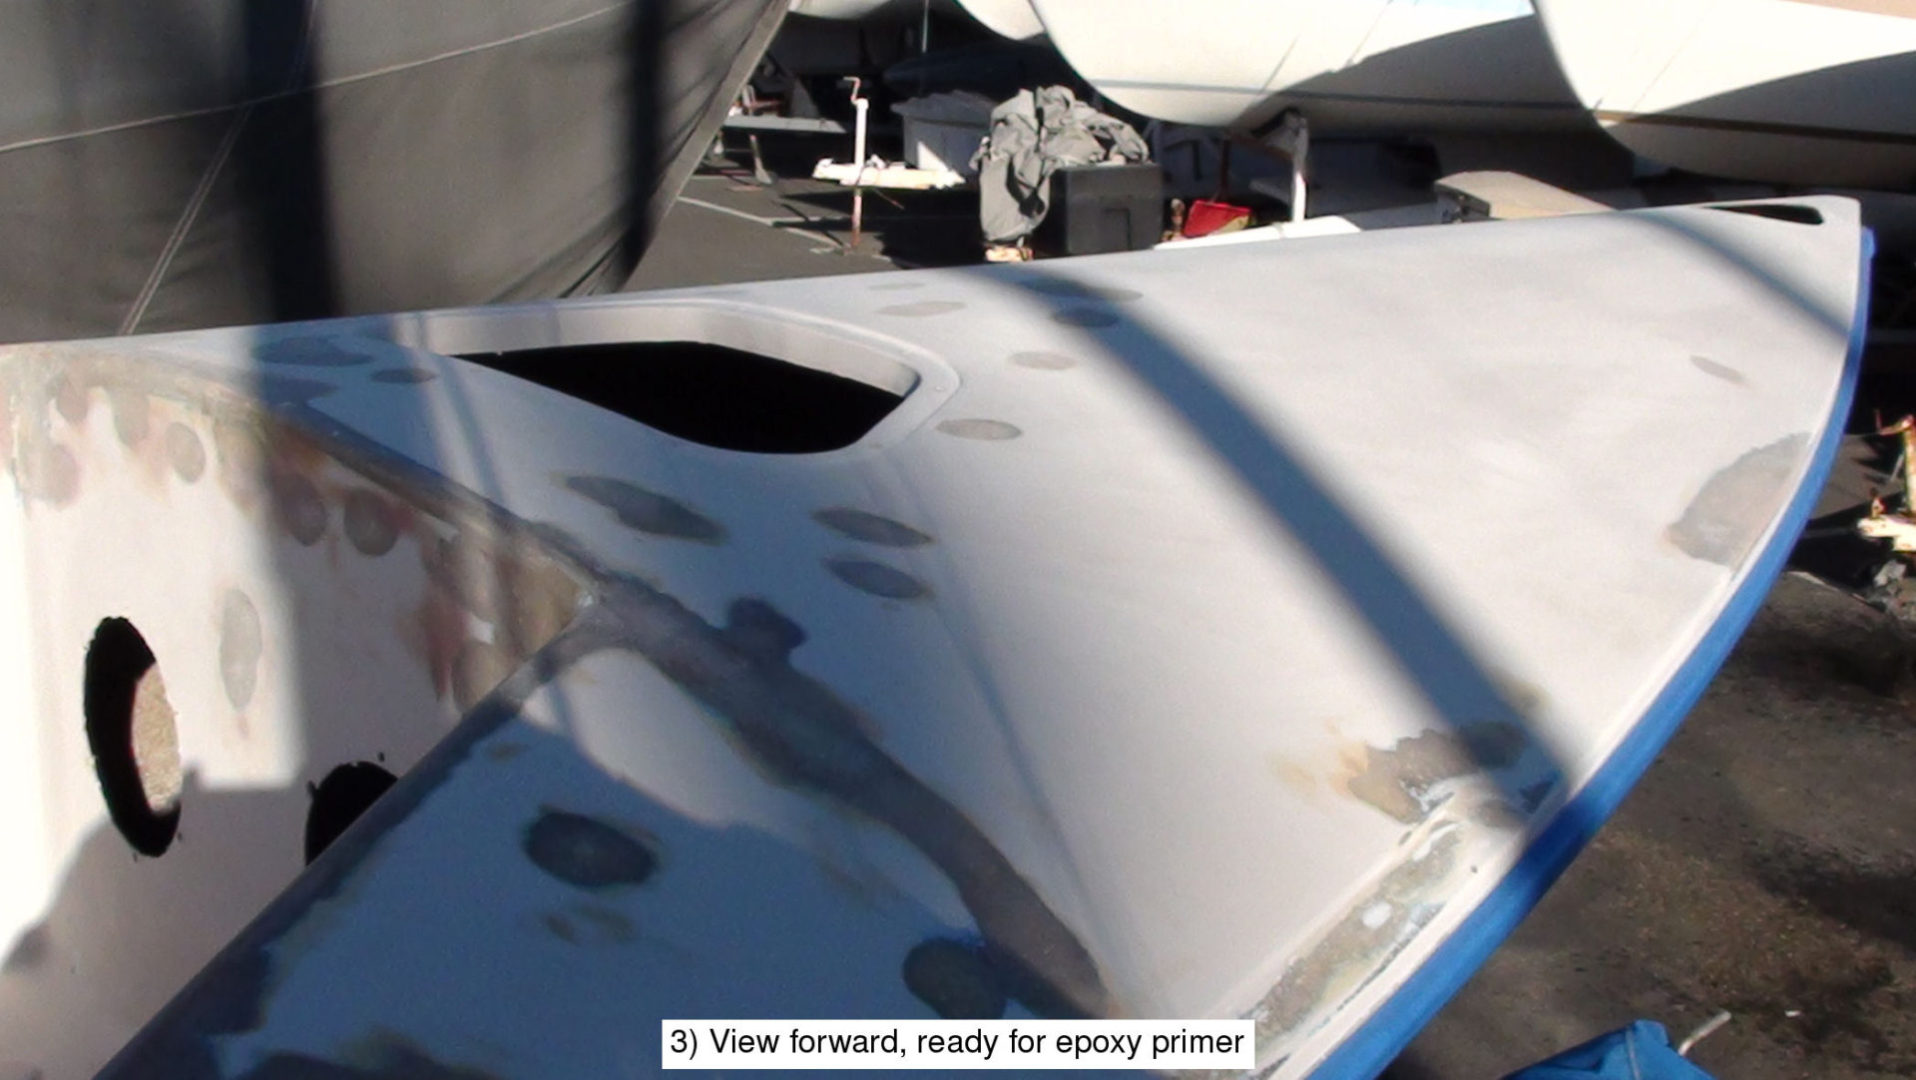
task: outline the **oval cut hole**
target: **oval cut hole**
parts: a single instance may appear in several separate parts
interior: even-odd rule
[[[83,706],[86,732],[97,775],[111,820],[136,852],[150,856],[163,855],[177,834],[183,778],[176,719],[152,650],[131,621],[111,616],[100,623],[87,650],[84,669]]]

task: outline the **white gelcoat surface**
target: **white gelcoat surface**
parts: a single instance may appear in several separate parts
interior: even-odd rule
[[[1584,123],[1554,64],[1527,0],[1216,0],[1200,5],[1173,5],[1151,0],[1032,0],[1050,38],[1076,71],[1104,95],[1134,111],[1157,119],[1213,127],[1256,128],[1293,106],[1324,132],[1532,131],[1561,129]]]
[[[1031,0],[958,0],[961,7],[977,21],[1001,36],[1020,41],[1033,39],[1044,34],[1044,27]]]
[[[1556,56],[1580,99],[1623,145],[1646,157],[1686,170],[1741,179],[1830,186],[1907,188],[1916,174],[1916,116],[1906,105],[1916,93],[1916,5],[1884,0],[1539,0],[1537,9]]]
[[[978,936],[1000,889],[860,807],[861,790],[796,780],[744,730],[777,729],[819,761],[877,752],[912,779],[883,805],[949,805],[1092,959],[1107,1009],[1130,1016],[1292,1018],[1260,1034],[1259,1061],[1303,1077],[1422,964],[1621,742],[1720,615],[1807,475],[1841,386],[1859,285],[1861,238],[1853,203],[1819,198],[1814,227],[1705,208],[1376,232],[1330,240],[714,288],[560,303],[0,350],[13,434],[1,549],[39,677],[10,684],[9,761],[33,761],[1,795],[8,863],[0,938],[11,951],[49,925],[52,938],[0,974],[0,1056],[60,1077],[90,1073],[282,887],[295,890],[193,994],[242,994],[258,1021],[248,1030],[200,1031],[191,1008],[160,1024],[118,1069],[132,1076],[184,1037],[234,1077],[280,1054],[343,1062],[405,1052],[516,1077],[598,1075],[654,1068],[660,1016],[927,1016],[899,975],[904,956],[926,938]],[[445,353],[641,340],[731,344],[906,393],[901,405],[849,448],[768,456],[698,446]],[[713,687],[769,696],[768,712],[740,717],[698,695],[664,643],[601,648],[554,672],[518,667],[525,701],[440,766],[402,782],[409,808],[298,877],[303,786],[343,760],[419,761],[463,708],[432,641],[555,643],[597,617],[645,631],[656,593]],[[107,614],[131,617],[154,646],[178,714],[188,777],[179,842],[160,858],[133,861],[100,806],[79,721],[79,654]],[[529,824],[556,807],[646,839],[659,867],[641,886],[585,891],[540,870],[522,848]],[[328,512],[325,535],[303,544],[226,472],[220,423],[263,433],[272,468],[308,478]],[[1474,679],[1524,733],[1519,754],[1424,783],[1387,765],[1489,717],[1445,710]],[[723,529],[722,543],[640,532],[566,483],[606,477],[669,497]],[[217,606],[229,587],[249,595],[265,627],[256,700],[237,711],[221,683]],[[721,629],[739,598],[763,601],[804,632],[786,667],[738,666]],[[144,399],[150,433],[192,427],[208,451],[205,476],[176,476],[148,438],[121,438],[106,391]],[[363,488],[404,511],[393,548],[371,555],[342,535],[342,499]],[[453,536],[481,544],[459,589],[496,585],[502,614],[438,619]],[[1378,587],[1434,614],[1463,663],[1432,672],[1397,610],[1356,599]],[[813,515],[833,507],[882,516],[930,539],[895,547],[832,531]],[[886,565],[925,588],[915,600],[860,592],[827,568],[846,558]],[[813,727],[801,682],[855,714],[857,737]],[[76,460],[75,484],[50,493],[27,458],[60,449]],[[60,411],[62,379],[93,387],[79,422]],[[1528,810],[1509,804],[1555,770],[1563,779]],[[1382,561],[1341,565],[1362,538]],[[252,955],[271,978],[234,981]],[[475,496],[505,515],[482,530]]]

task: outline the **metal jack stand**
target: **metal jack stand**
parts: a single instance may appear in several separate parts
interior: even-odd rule
[[[1911,515],[1916,512],[1916,417],[1907,416],[1894,424],[1879,429],[1879,434],[1900,436],[1901,450],[1896,469],[1902,472],[1904,481],[1904,509],[1902,513],[1890,512],[1880,497],[1871,500],[1870,514],[1857,524],[1858,532],[1867,537],[1891,541],[1894,552],[1905,557],[1916,554],[1916,521]]]
[[[1291,165],[1290,222],[1302,222],[1306,215],[1307,179],[1309,148],[1309,125],[1304,116],[1294,109],[1287,109],[1279,118],[1277,126],[1265,139],[1266,144],[1284,155]]]
[[[758,138],[756,132],[748,133],[748,139],[751,151],[754,182],[761,186],[768,187],[774,183],[774,178],[764,163]]]
[[[862,228],[863,182],[866,169],[866,142],[869,101],[860,95],[862,80],[852,76],[849,80],[851,91],[851,102],[855,110],[854,156],[857,166],[857,173],[853,181],[852,235],[846,251],[856,250],[860,241]]]

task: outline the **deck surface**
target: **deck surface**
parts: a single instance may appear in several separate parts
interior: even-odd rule
[[[1677,1037],[1725,1008],[1735,1019],[1696,1049],[1695,1060],[1725,1080],[1883,1080],[1916,1074],[1916,675],[1909,629],[1832,589],[1794,574],[1786,575],[1685,726],[1612,820],[1522,927],[1390,1069],[1393,1080],[1488,1080],[1639,1016],[1661,1020]],[[753,188],[710,170],[686,188],[633,282],[644,288],[875,271],[977,259],[965,195],[907,196],[901,209],[868,199],[875,231],[851,254],[834,249],[849,237],[846,197],[812,181],[782,179],[770,189]],[[796,152],[845,156],[833,141],[819,138]],[[1831,488],[1855,484],[1840,462]]]

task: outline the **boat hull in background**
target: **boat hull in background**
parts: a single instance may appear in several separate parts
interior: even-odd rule
[[[1689,171],[1738,179],[1831,187],[1839,186],[1907,191],[1916,183],[1916,60],[1916,4],[1831,2],[1827,0],[1536,0],[1539,13],[1555,54],[1582,102],[1618,141],[1646,158]]]
[[[1412,133],[1478,130],[1520,132],[1565,130],[1585,125],[1525,0],[1437,3],[1400,0],[1215,0],[1202,4],[1167,5],[1150,0],[1032,0],[1050,38],[1079,74],[1110,99],[1147,117],[1203,126],[1251,130],[1269,123],[1286,108],[1298,108],[1317,130],[1334,133]]]
[[[1044,26],[1031,0],[956,0],[966,13],[978,22],[999,35],[1017,41],[1028,41],[1044,36]]]

